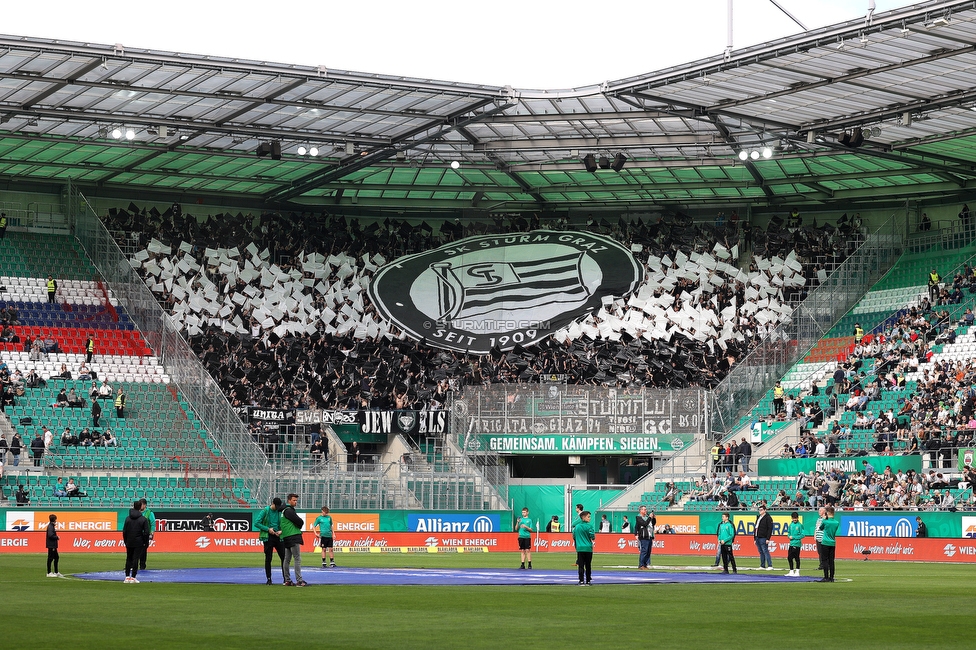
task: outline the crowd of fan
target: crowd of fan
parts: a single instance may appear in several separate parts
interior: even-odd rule
[[[853,424],[842,424],[836,420],[818,437],[808,431],[795,446],[784,446],[781,456],[787,458],[822,456],[819,452],[824,447],[827,457],[841,454],[838,446],[853,447],[847,441],[857,432],[869,431],[874,439],[866,450],[881,455],[928,453],[935,463],[947,468],[957,449],[970,446],[976,431],[976,367],[973,360],[933,360],[932,345],[954,342],[956,332],[947,312],[939,310],[924,297],[917,304],[905,309],[874,335],[859,333],[849,358],[837,366],[826,389],[829,394],[828,410],[822,412],[818,400],[808,399],[822,393],[815,381],[806,397],[785,389],[781,402],[774,401],[774,412],[769,415],[768,420],[798,420],[803,425],[812,420],[815,428],[821,427],[825,419],[845,411],[856,413]],[[873,409],[872,405],[893,394],[900,408]],[[909,378],[918,378],[915,391],[908,390]],[[874,362],[869,375],[864,369],[866,362]]]
[[[699,311],[691,330],[655,340],[628,326],[631,311],[652,309],[618,300],[590,316],[593,327],[612,322],[623,329],[607,336],[569,338],[558,334],[532,347],[477,357],[421,345],[381,321],[360,287],[376,267],[401,255],[433,248],[444,242],[476,234],[575,228],[564,220],[542,223],[537,216],[472,224],[445,222],[438,228],[389,219],[365,224],[341,217],[265,214],[258,218],[238,214],[198,220],[175,209],[162,213],[130,207],[111,211],[104,221],[110,231],[131,233],[129,243],[145,248],[133,262],[164,306],[183,318],[191,345],[236,406],[301,407],[339,409],[436,408],[463,385],[531,381],[548,374],[566,375],[569,382],[625,386],[712,387],[789,313],[788,304],[802,298],[825,277],[826,269],[841,262],[850,253],[851,225],[804,227],[795,212],[788,225],[775,220],[767,230],[740,225],[736,215],[713,226],[673,217],[656,222],[589,220],[574,227],[605,234],[632,246],[655,280],[664,284],[645,287],[642,302],[663,301],[653,309]],[[744,244],[770,256],[757,258],[748,276],[765,278],[747,286],[732,264],[737,246]],[[281,287],[280,304],[255,306],[269,286]],[[284,302],[306,319],[296,325],[281,319]],[[311,317],[322,314],[335,318],[324,326]],[[216,299],[212,305],[192,301],[203,294]],[[716,288],[695,278],[720,277]],[[754,307],[760,297],[770,304],[768,309]],[[679,261],[692,266],[693,274],[685,274]],[[786,258],[776,258],[788,249],[794,251]]]
[[[976,359],[933,359],[933,345],[954,343],[956,325],[972,326],[971,308],[954,324],[947,313],[937,307],[954,302],[958,289],[976,286],[974,271],[967,266],[947,288],[939,286],[885,323],[876,334],[865,334],[858,324],[855,329],[856,342],[848,360],[837,367],[827,388],[830,399],[826,414],[819,410],[819,402],[783,390],[775,401],[771,420],[799,420],[802,433],[797,444],[784,444],[779,458],[829,458],[870,453],[878,456],[919,455],[928,459],[929,472],[892,471],[889,465],[880,473],[865,459],[862,471],[848,474],[838,469],[799,475],[793,493],[783,490],[768,505],[772,508],[814,508],[827,504],[857,510],[867,508],[893,510],[937,510],[976,509],[976,495],[958,504],[951,490],[970,490],[976,483],[976,470],[967,464],[960,479],[955,469],[960,450],[973,448],[976,438]],[[734,441],[712,450],[716,473],[697,482],[690,494],[694,500],[714,500],[719,508],[744,508],[739,493],[757,489],[745,471],[734,473],[743,458]],[[857,413],[852,425],[834,420],[829,428],[818,432],[825,418],[848,410]],[[874,413],[870,406],[893,393],[900,408]],[[871,432],[872,441],[863,449],[849,441],[858,430]],[[813,381],[809,396],[820,395],[820,387]],[[910,379],[918,382],[914,391],[907,390]],[[871,361],[870,376],[862,368]],[[815,428],[808,430],[804,425],[812,420]]]
[[[952,478],[934,469],[918,472],[914,470],[894,470],[888,465],[880,472],[867,460],[862,460],[862,469],[856,472],[846,472],[837,468],[822,472],[799,473],[793,490],[781,489],[773,499],[750,499],[749,495],[762,489],[761,482],[754,481],[746,471],[713,472],[710,477],[702,476],[687,493],[690,500],[714,502],[716,509],[748,509],[764,505],[771,509],[815,509],[827,505],[853,510],[877,509],[886,510],[976,510],[976,495],[971,494],[967,499],[958,502],[952,491],[967,490],[976,485],[976,469],[967,467],[960,478]]]

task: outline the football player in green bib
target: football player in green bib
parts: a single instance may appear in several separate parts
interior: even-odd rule
[[[591,512],[583,510],[579,516],[579,521],[573,528],[574,543],[577,553],[577,561],[579,581],[580,585],[591,585],[593,546],[596,535],[590,522]]]
[[[325,568],[329,566],[333,568],[337,566],[334,561],[333,538],[333,519],[329,513],[330,509],[324,505],[321,509],[322,514],[317,517],[313,523],[313,529],[319,537],[322,559],[322,567]],[[326,559],[327,550],[330,557],[331,564],[327,564]]]
[[[528,564],[528,569],[532,569],[531,556],[531,535],[534,531],[532,527],[532,522],[530,517],[528,508],[523,508],[521,517],[517,522],[516,527],[518,534],[518,542],[521,555],[521,562],[520,569],[526,569],[526,561]]]

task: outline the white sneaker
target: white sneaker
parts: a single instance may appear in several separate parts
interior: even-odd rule
[[[54,576],[59,578],[63,578],[65,577],[63,574],[59,573],[55,573]]]
[[[133,578],[130,578],[131,583],[138,583],[141,581],[138,581],[135,577],[131,577]]]
[[[56,574],[52,573],[48,573],[47,572],[46,577],[50,578],[57,577]]]
[[[775,568],[771,566],[767,566],[765,569],[765,570],[770,571],[774,569]]]
[[[127,584],[132,582],[133,579],[131,577],[127,576],[126,576],[123,582]]]

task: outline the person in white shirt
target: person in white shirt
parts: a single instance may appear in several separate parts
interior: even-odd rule
[[[815,450],[815,456],[819,458],[826,457],[826,446],[822,440],[818,440]]]
[[[955,498],[949,490],[947,489],[942,499],[941,505],[941,509],[949,511],[954,510],[956,506]]]
[[[41,428],[43,428],[43,439],[46,450],[50,449],[51,444],[53,441],[53,432],[45,425]]]

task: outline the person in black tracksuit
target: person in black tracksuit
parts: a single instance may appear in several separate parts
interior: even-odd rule
[[[58,547],[59,537],[57,533],[56,522],[57,516],[53,514],[49,514],[49,522],[46,532],[46,547],[48,551],[47,564],[47,577],[61,577],[59,570],[59,558]]]
[[[141,501],[136,500],[123,526],[123,540],[126,547],[125,582],[139,582],[136,578],[143,549],[148,545],[150,536],[149,521],[144,517],[141,509],[142,505]]]

